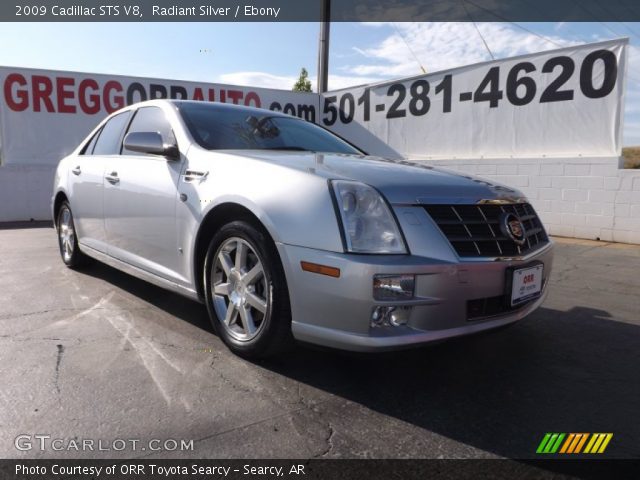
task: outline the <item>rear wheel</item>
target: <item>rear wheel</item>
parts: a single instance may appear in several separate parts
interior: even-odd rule
[[[230,349],[241,356],[253,358],[266,357],[282,352],[291,344],[291,317],[287,286],[282,266],[273,241],[263,232],[246,221],[234,221],[222,227],[211,240],[205,262],[205,295],[208,312],[215,330]]]
[[[60,253],[63,261],[68,267],[76,267],[85,262],[87,257],[82,253],[79,247],[73,217],[69,204],[66,200],[62,204],[58,213],[56,225]]]

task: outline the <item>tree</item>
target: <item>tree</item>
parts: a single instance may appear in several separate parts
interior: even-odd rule
[[[299,78],[294,85],[292,90],[300,92],[312,92],[311,82],[308,78],[308,73],[306,69],[302,67]]]

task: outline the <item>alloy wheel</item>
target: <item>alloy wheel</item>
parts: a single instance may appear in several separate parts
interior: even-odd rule
[[[262,261],[254,248],[244,239],[237,237],[232,237],[225,240],[216,251],[214,264],[211,273],[211,296],[216,314],[221,325],[231,336],[240,341],[249,341],[256,337],[261,331],[270,312],[271,298],[271,289],[267,272]]]
[[[70,211],[66,206],[61,210],[58,231],[61,251],[65,262],[69,262],[73,256],[75,241],[75,234],[72,216]]]

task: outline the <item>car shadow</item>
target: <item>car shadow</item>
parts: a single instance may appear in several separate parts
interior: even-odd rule
[[[637,420],[640,404],[640,327],[613,319],[607,311],[584,307],[576,307],[563,311],[543,307],[524,320],[508,328],[461,338],[418,349],[376,354],[352,354],[333,350],[299,346],[282,357],[255,362],[259,367],[308,385],[423,429],[502,457],[525,459],[541,458],[535,450],[546,432],[610,432],[615,435],[606,452],[606,458],[640,458],[640,424]],[[84,273],[107,281],[176,317],[210,333],[211,328],[203,305],[188,300],[101,264],[95,264],[85,269]],[[424,451],[424,457],[432,457],[432,452]]]
[[[127,292],[175,317],[210,333],[213,331],[204,305],[197,302],[144,281],[100,262],[91,260],[89,264],[78,270],[78,274],[91,276],[107,282],[114,286]]]
[[[399,352],[370,355],[353,355],[300,349],[291,357],[262,364],[274,371],[358,403],[370,409],[499,456],[518,459],[537,458],[536,449],[546,432],[612,432],[615,439],[607,448],[607,457],[636,458],[640,457],[640,425],[635,419],[640,407],[640,327],[613,320],[606,311],[577,306],[566,312],[543,307],[524,320],[506,329],[461,338],[429,347]]]

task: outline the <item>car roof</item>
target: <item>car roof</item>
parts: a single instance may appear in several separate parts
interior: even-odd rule
[[[179,109],[183,105],[195,105],[213,109],[223,112],[226,111],[238,111],[240,110],[252,115],[261,116],[268,114],[271,116],[277,116],[290,117],[290,116],[282,112],[249,106],[218,102],[191,100],[165,99],[155,99],[139,102],[125,107],[119,111],[131,110],[141,107],[147,106],[172,105]]]

